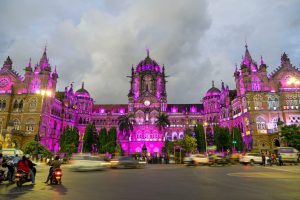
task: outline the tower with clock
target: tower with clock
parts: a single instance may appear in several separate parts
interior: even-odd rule
[[[135,68],[133,66],[131,70],[130,83],[131,83],[129,92],[128,97],[128,109],[129,113],[133,114],[135,121],[134,131],[131,134],[129,138],[130,142],[130,152],[139,152],[145,144],[148,152],[151,153],[160,152],[163,145],[164,138],[164,134],[158,129],[155,122],[157,117],[160,112],[165,112],[167,107],[166,81],[165,70],[164,66],[162,67],[154,60],[150,58],[149,51],[147,48],[147,57],[143,60],[138,63]]]

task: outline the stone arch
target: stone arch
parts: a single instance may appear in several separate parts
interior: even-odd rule
[[[177,140],[178,139],[178,135],[177,132],[173,131],[175,132],[172,132],[172,140]]]
[[[280,142],[278,138],[274,138],[273,141],[273,143],[272,143],[274,147],[280,147]]]

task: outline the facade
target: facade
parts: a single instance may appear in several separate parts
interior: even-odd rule
[[[39,129],[41,143],[50,150],[55,152],[59,150],[59,137],[66,126],[78,128],[80,135],[79,151],[81,151],[83,137],[86,125],[90,123],[95,124],[97,130],[104,128],[118,127],[118,117],[129,113],[134,115],[135,121],[134,128],[129,137],[119,132],[117,137],[123,150],[133,153],[142,151],[143,147],[150,153],[157,153],[161,152],[165,140],[183,139],[186,128],[192,128],[198,123],[204,123],[209,146],[213,144],[213,133],[215,125],[232,128],[237,126],[241,131],[247,149],[270,149],[280,145],[279,130],[277,125],[278,119],[287,124],[299,124],[300,120],[299,104],[300,90],[300,71],[293,67],[286,53],[281,56],[281,65],[271,74],[267,75],[267,67],[262,58],[259,65],[253,60],[246,45],[245,54],[239,67],[236,67],[234,74],[237,89],[231,90],[222,82],[219,90],[214,83],[202,99],[202,103],[192,104],[169,104],[167,97],[165,67],[158,64],[155,60],[151,59],[148,50],[146,58],[131,69],[130,82],[130,89],[128,95],[128,104],[94,104],[93,99],[82,83],[81,89],[75,91],[72,84],[61,92],[55,90],[58,77],[56,69],[52,69],[45,49],[39,63],[32,68],[30,60],[26,68],[24,78],[13,70],[11,58],[7,58],[0,71],[0,147],[17,147],[22,148],[29,141],[33,141]],[[165,130],[159,130],[155,124],[156,116],[161,112],[167,114],[171,123]],[[42,96],[36,92],[45,90],[50,94]]]

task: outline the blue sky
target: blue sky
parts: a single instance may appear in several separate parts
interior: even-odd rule
[[[198,103],[211,85],[211,80],[215,80],[218,87],[222,79],[232,90],[234,86],[233,72],[235,63],[239,64],[244,53],[244,45],[246,40],[253,58],[258,61],[262,55],[271,73],[280,63],[280,56],[283,52],[287,52],[293,64],[298,68],[300,63],[300,1],[294,0],[279,1],[275,0],[257,0],[247,1],[233,0],[187,1],[164,0],[114,1],[54,0],[50,1],[36,0],[1,0],[0,5],[0,59],[2,63],[8,55],[12,58],[16,70],[21,73],[31,56],[34,63],[40,59],[46,42],[51,65],[57,67],[59,78],[58,89],[62,90],[73,81],[76,88],[80,88],[82,80],[97,103],[126,103],[129,84],[126,75],[130,74],[131,64],[135,65],[146,56],[146,48],[150,47],[150,56],[160,64],[164,64],[169,77],[167,85],[168,99],[169,103]]]

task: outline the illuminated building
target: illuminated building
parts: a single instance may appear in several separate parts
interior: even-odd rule
[[[300,90],[300,71],[292,66],[286,53],[281,56],[281,65],[271,74],[267,75],[267,67],[262,58],[259,65],[253,60],[246,45],[245,54],[239,67],[237,67],[234,73],[236,89],[232,90],[222,82],[219,90],[214,83],[199,103],[193,104],[172,104],[168,102],[166,88],[166,80],[165,67],[158,64],[155,60],[151,59],[148,50],[146,58],[131,69],[130,86],[127,104],[95,104],[93,99],[82,83],[80,90],[75,91],[72,84],[62,92],[56,91],[56,86],[58,74],[51,66],[45,50],[39,63],[32,68],[31,59],[25,70],[24,78],[13,71],[11,58],[7,58],[0,71],[0,146],[5,147],[23,147],[29,141],[33,140],[39,127],[41,143],[50,150],[55,152],[59,150],[59,140],[61,132],[68,126],[78,128],[80,135],[79,151],[81,151],[83,135],[87,124],[94,123],[98,131],[104,127],[108,129],[118,126],[118,117],[131,112],[135,118],[134,129],[128,137],[118,132],[118,139],[124,151],[141,152],[145,145],[147,152],[152,153],[161,152],[165,140],[182,139],[187,128],[192,128],[198,123],[205,124],[206,134],[213,136],[214,126],[218,125],[231,128],[236,126],[241,130],[246,149],[270,149],[279,144],[278,128],[277,123],[279,119],[286,124],[300,124],[299,104]],[[162,131],[155,125],[156,117],[161,112],[166,113],[169,117],[171,124]],[[52,95],[43,97],[35,93],[42,90],[50,91]],[[213,141],[208,141],[208,145],[213,145]],[[43,106],[41,104],[44,97]]]

